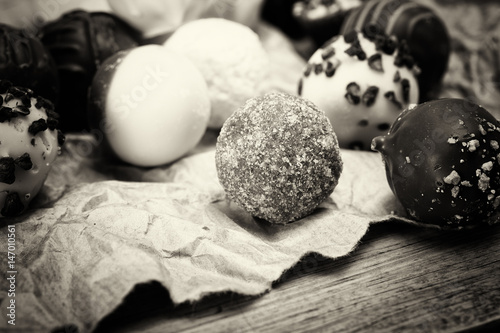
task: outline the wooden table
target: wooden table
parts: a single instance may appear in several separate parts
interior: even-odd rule
[[[346,332],[454,332],[463,330],[477,332],[500,332],[500,225],[461,232],[446,232],[393,222],[385,222],[373,225],[355,250],[348,256],[335,260],[309,255],[287,272],[274,285],[271,291],[259,297],[250,297],[234,294],[211,295],[196,303],[173,306],[166,290],[156,283],[138,286],[119,309],[102,321],[95,332],[303,332],[307,331]]]

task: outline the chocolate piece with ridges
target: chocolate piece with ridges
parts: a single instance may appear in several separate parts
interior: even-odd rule
[[[400,41],[405,40],[417,65],[422,69],[418,77],[419,87],[421,92],[420,101],[428,100],[437,98],[442,79],[446,71],[451,50],[451,41],[446,26],[441,18],[430,8],[419,2],[410,0],[371,0],[351,12],[344,21],[340,33],[344,34],[352,30],[362,31],[370,37],[379,31],[386,35],[395,37]],[[407,61],[403,59],[399,59],[401,64]]]
[[[61,129],[67,132],[88,129],[86,112],[87,106],[87,91],[98,68],[103,61],[120,50],[128,49],[139,45],[140,35],[136,30],[112,13],[98,12],[89,12],[82,10],[76,10],[66,13],[57,19],[46,24],[40,29],[39,37],[56,62],[60,83],[60,100],[58,104],[58,110],[61,114]]]

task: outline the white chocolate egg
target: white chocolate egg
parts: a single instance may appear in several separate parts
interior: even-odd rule
[[[158,45],[146,45],[117,53],[105,61],[98,70],[93,80],[89,94],[89,115],[92,128],[102,131],[109,146],[116,155],[124,161],[137,166],[152,167],[169,163],[181,157],[195,147],[205,133],[210,113],[210,103],[207,87],[203,77],[196,67],[185,57]]]
[[[417,81],[415,75],[419,70],[413,66],[411,57],[407,54],[404,45],[397,45],[395,41],[385,36],[379,36],[368,39],[363,34],[354,32],[348,35],[336,37],[326,43],[311,56],[299,81],[298,91],[299,95],[313,102],[326,113],[337,135],[340,147],[345,148],[369,150],[373,138],[387,132],[390,126],[404,108],[418,102],[419,92]]]

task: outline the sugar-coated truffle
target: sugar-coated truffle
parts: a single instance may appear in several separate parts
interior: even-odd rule
[[[57,129],[58,123],[58,115],[54,110],[53,103],[41,97],[36,97],[30,89],[14,86],[8,81],[0,80],[0,217],[13,217],[22,213],[41,189],[54,161],[60,152],[60,148],[64,141],[64,135]]]
[[[369,0],[365,4],[349,13],[341,28],[341,35],[353,30],[372,34],[382,32],[407,44],[410,52],[421,71],[418,80],[420,92],[420,102],[438,98],[442,78],[447,70],[451,47],[451,42],[446,25],[436,12],[419,1],[407,0]]]
[[[224,123],[216,144],[216,164],[219,180],[226,192],[228,197],[254,216],[268,221],[272,223],[283,224],[299,219],[313,212],[334,190],[342,171],[342,163],[336,136],[326,116],[313,103],[297,96],[284,93],[269,93],[263,96],[251,98]]]
[[[419,92],[411,56],[409,56],[405,47],[385,35],[368,36],[354,31],[343,36],[336,36],[326,43],[313,54],[309,60],[298,83],[298,95],[310,100],[326,113],[337,135],[341,148],[370,150],[371,140],[376,136],[386,133],[390,125],[404,108],[413,103],[417,103]]]
[[[134,29],[111,13],[99,12],[89,12],[81,10],[74,10],[63,15],[59,18],[46,24],[40,29],[39,37],[51,54],[57,66],[60,83],[60,99],[57,107],[61,117],[61,129],[66,132],[75,131],[81,131],[87,129],[86,113],[87,101],[87,92],[93,77],[101,63],[110,56],[121,50],[137,46],[140,36]]]
[[[36,94],[44,97],[56,104],[59,94],[59,81],[58,74],[55,62],[51,55],[38,38],[25,30],[15,28],[5,24],[0,24],[0,78],[4,80],[9,80],[15,85],[31,89]]]
[[[500,122],[486,110],[473,102],[460,99],[441,99],[431,101],[406,109],[392,125],[387,135],[374,138],[372,147],[381,153],[385,164],[388,182],[394,193],[406,210],[409,217],[421,222],[452,228],[460,228],[472,226],[482,223],[495,212],[500,204]]]
[[[205,78],[209,91],[212,109],[211,115],[208,127],[220,129],[225,120],[240,106],[249,98],[261,94],[269,72],[269,60],[257,34],[248,27],[239,23],[220,18],[207,18],[188,22],[180,27],[167,40],[164,45],[168,48],[188,57],[198,68]]]

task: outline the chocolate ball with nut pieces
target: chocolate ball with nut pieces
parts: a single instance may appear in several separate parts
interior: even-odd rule
[[[392,125],[387,135],[373,139],[372,148],[382,154],[390,187],[405,209],[409,217],[418,221],[443,227],[458,229],[493,222],[491,218],[500,204],[500,123],[487,110],[472,102],[460,99],[441,99],[428,102],[406,109]]]
[[[229,199],[234,201],[252,215],[276,224],[285,224],[302,218],[312,213],[332,193],[338,182],[343,167],[336,136],[330,123],[324,113],[308,100],[284,93],[269,93],[263,96],[251,98],[242,106],[224,123],[216,145],[216,164],[219,180],[226,192]]]

